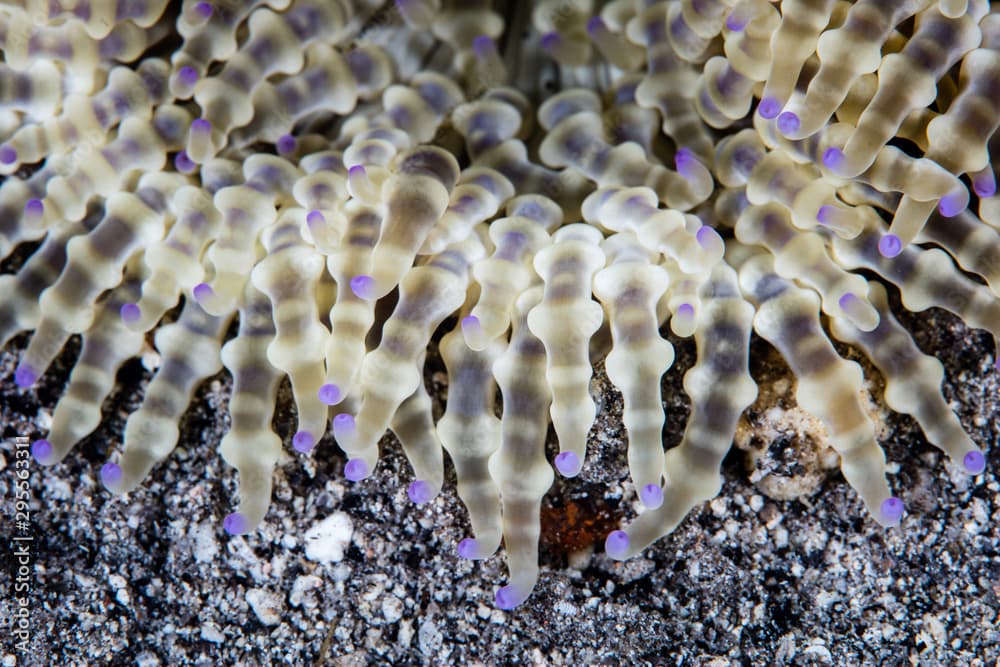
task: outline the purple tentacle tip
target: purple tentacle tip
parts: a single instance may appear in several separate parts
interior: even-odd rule
[[[199,2],[195,5],[195,9],[202,18],[207,19],[211,17],[214,11],[213,5],[209,2],[203,2]]]
[[[973,188],[979,198],[989,198],[995,196],[997,189],[997,184],[992,172],[973,178]],[[2,161],[2,156],[0,156],[0,161]]]
[[[686,178],[690,178],[694,175],[697,165],[700,164],[692,151],[686,148],[679,148],[675,155],[675,167],[677,172]]]
[[[481,333],[481,323],[478,317],[470,315],[461,320],[461,325],[463,332],[467,335],[475,335]]]
[[[603,206],[612,197],[620,191],[620,188],[611,187],[603,188],[599,191],[598,198],[598,206]],[[538,215],[531,215],[526,212],[522,213],[519,210],[518,214],[527,216],[535,219],[539,219],[541,215],[541,211],[538,212]]]
[[[197,302],[202,303],[211,298],[214,294],[214,292],[210,285],[206,283],[200,283],[193,288],[192,293]]]
[[[116,485],[122,479],[122,470],[119,465],[111,462],[107,462],[102,467],[100,473],[102,481],[107,488]]]
[[[296,149],[297,141],[295,137],[289,134],[285,134],[279,137],[276,143],[276,148],[278,153],[283,156],[291,153]]]
[[[552,31],[542,36],[540,40],[540,44],[542,48],[548,51],[557,47],[561,41],[561,35],[556,31]]]
[[[843,167],[846,157],[843,151],[839,148],[831,146],[824,151],[822,158],[823,165],[834,172],[838,172]]]
[[[223,521],[223,528],[228,534],[236,536],[246,534],[249,529],[249,522],[247,518],[243,513],[235,512],[226,516]]]
[[[456,549],[459,556],[464,559],[470,559],[474,558],[477,552],[477,541],[473,538],[465,538],[459,542]]]
[[[480,58],[484,58],[491,55],[497,51],[493,39],[486,35],[479,35],[473,39],[472,45],[473,51],[476,56]]]
[[[963,458],[963,465],[967,473],[971,475],[979,475],[985,470],[986,464],[985,458],[982,452],[975,450],[973,451],[967,452]]]
[[[133,323],[138,321],[141,316],[141,309],[136,303],[126,303],[121,306],[119,313],[123,322],[128,323]]]
[[[883,257],[890,258],[896,257],[902,250],[902,244],[901,240],[898,236],[891,234],[885,234],[879,241],[878,248],[880,253]]]
[[[341,391],[337,384],[329,383],[325,383],[320,388],[318,392],[318,397],[320,401],[327,405],[334,405],[340,402],[343,396]]]
[[[345,413],[334,416],[333,422],[334,434],[338,439],[342,436],[347,435],[353,435],[356,427],[354,418],[352,415]]]
[[[349,460],[345,466],[344,473],[347,480],[354,482],[360,481],[367,477],[369,472],[367,464],[361,459],[355,458]]]
[[[197,165],[188,155],[186,151],[182,150],[175,155],[174,162],[175,168],[180,172],[186,174],[190,174],[196,169]]]
[[[353,293],[360,298],[366,300],[370,300],[374,298],[374,280],[371,276],[365,275],[354,276],[350,281],[350,287]]]
[[[822,205],[818,210],[816,217],[817,221],[822,224],[827,224],[836,212],[836,207],[829,205]]]
[[[893,525],[897,524],[900,520],[903,514],[904,506],[903,501],[897,497],[890,497],[882,502],[880,508],[880,515],[884,522]]]
[[[509,585],[496,590],[495,599],[497,607],[503,610],[511,610],[517,607],[521,602],[521,596],[515,591],[513,586]]]
[[[407,490],[408,497],[414,504],[422,504],[428,502],[433,499],[434,495],[433,489],[430,484],[426,481],[418,479],[410,483]]]
[[[624,558],[628,550],[630,542],[629,538],[626,532],[621,530],[615,530],[608,534],[605,543],[605,552],[612,558],[620,560]]]
[[[367,174],[365,167],[361,164],[357,164],[350,167],[348,171],[348,176],[366,176]]]
[[[53,448],[50,442],[44,439],[39,439],[32,444],[31,449],[31,453],[35,460],[41,463],[47,462],[51,457],[53,453]]]
[[[199,118],[192,121],[191,126],[191,132],[201,132],[208,133],[211,129],[211,123],[207,119]]]
[[[843,311],[850,307],[852,303],[856,302],[858,299],[857,295],[851,292],[847,292],[840,297],[838,301],[839,306]]]
[[[941,215],[945,217],[953,217],[961,212],[967,205],[966,193],[964,190],[950,193],[941,198],[939,202],[938,209]]]
[[[792,134],[798,131],[800,126],[800,118],[793,112],[787,111],[779,114],[777,121],[777,129],[784,135]]]
[[[13,148],[7,145],[0,146],[0,163],[7,165],[14,163],[17,159],[17,151]]]
[[[15,384],[21,388],[29,388],[37,382],[39,376],[37,371],[36,371],[29,365],[22,363],[15,370]]]
[[[682,303],[677,310],[677,315],[681,317],[693,317],[694,313],[694,308],[691,304],[687,303]]]
[[[772,119],[776,117],[782,108],[782,103],[774,97],[763,97],[758,106],[758,112],[763,119]]]
[[[573,477],[579,474],[582,466],[580,458],[575,452],[567,451],[556,455],[554,461],[556,469],[565,477]]]
[[[606,29],[606,24],[600,16],[595,15],[589,19],[586,25],[587,33],[592,36]]]
[[[301,453],[307,453],[312,450],[316,443],[312,435],[306,431],[298,431],[293,437],[292,443],[295,450]]]
[[[177,73],[178,80],[184,87],[191,87],[196,83],[199,77],[198,71],[193,66],[182,66]]]
[[[714,229],[708,225],[703,225],[696,233],[696,239],[703,248],[714,241],[717,235]]]
[[[650,509],[655,509],[661,506],[664,498],[662,488],[657,484],[650,483],[642,487],[640,494],[640,499],[645,506]]]
[[[308,225],[326,224],[325,216],[318,210],[312,210],[307,214],[306,221]]]
[[[725,22],[725,27],[731,31],[736,32],[740,32],[745,28],[747,21],[735,12],[731,12],[728,16]]]
[[[43,215],[44,209],[44,204],[40,199],[34,198],[28,200],[25,205],[24,211],[25,215],[34,217]]]

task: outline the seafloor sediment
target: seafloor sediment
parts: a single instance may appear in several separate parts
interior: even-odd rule
[[[104,493],[97,476],[111,439],[138,402],[149,376],[137,361],[119,375],[120,387],[105,407],[106,423],[61,464],[31,472],[37,573],[31,595],[32,659],[20,665],[207,665],[553,664],[724,666],[931,665],[992,666],[1000,656],[1000,521],[1000,493],[993,463],[974,482],[926,443],[912,420],[887,411],[870,381],[894,476],[910,509],[901,526],[884,530],[865,517],[859,500],[835,470],[822,472],[797,433],[770,430],[776,420],[750,410],[758,433],[775,433],[757,467],[782,476],[801,497],[795,501],[771,501],[751,480],[750,457],[737,451],[726,460],[721,496],[692,513],[675,532],[628,562],[614,562],[592,546],[579,548],[587,529],[565,537],[551,527],[542,533],[541,578],[532,598],[512,613],[495,609],[492,593],[507,575],[501,554],[480,563],[458,559],[453,546],[469,528],[450,473],[445,492],[425,507],[412,505],[400,480],[408,466],[396,446],[387,447],[385,464],[369,484],[349,484],[339,475],[344,456],[336,454],[305,468],[290,456],[279,464],[274,504],[261,532],[232,538],[217,529],[235,485],[213,447],[225,428],[221,411],[228,379],[223,374],[204,387],[182,423],[185,446],[127,499]],[[946,394],[976,436],[993,443],[999,430],[996,376],[979,352],[988,340],[940,311],[909,320],[923,348],[936,350],[947,368]],[[546,509],[560,521],[572,507],[589,518],[604,506],[628,513],[632,496],[621,442],[620,399],[601,373],[602,410],[591,439],[599,454],[578,481],[559,483],[547,497]],[[11,437],[42,432],[68,368],[63,362],[41,385],[36,399],[7,383],[2,386],[3,468],[12,466]],[[310,530],[331,517],[346,518],[352,529],[349,542],[329,541],[343,558],[320,563],[307,557]],[[752,372],[765,387],[788,382],[787,368],[757,340],[763,359]],[[685,407],[676,374],[664,386],[669,422],[683,423]],[[8,376],[17,360],[15,344],[0,357],[0,368]],[[0,473],[0,497],[9,508],[12,476]],[[690,346],[680,345],[679,365],[692,363]],[[1,617],[7,620],[12,601],[5,597]],[[13,654],[5,639],[4,660]],[[600,544],[603,532],[588,537]]]

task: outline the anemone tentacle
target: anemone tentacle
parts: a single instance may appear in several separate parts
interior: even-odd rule
[[[0,277],[0,343],[33,332],[12,379],[30,392],[71,335],[83,337],[82,352],[52,416],[51,430],[31,447],[39,464],[54,465],[95,428],[119,367],[151,336],[163,360],[100,476],[114,494],[131,490],[178,445],[180,420],[199,384],[224,367],[233,376],[230,427],[219,448],[239,476],[239,506],[222,521],[230,535],[250,534],[267,519],[274,470],[285,443],[301,455],[329,455],[330,433],[345,456],[344,476],[355,483],[377,475],[382,435],[394,430],[414,471],[407,495],[416,504],[432,502],[445,485],[444,452],[452,459],[474,534],[457,545],[460,557],[485,559],[504,543],[510,574],[495,603],[508,610],[526,601],[539,578],[540,508],[557,472],[570,478],[599,463],[586,452],[597,409],[590,384],[597,363],[622,395],[629,473],[643,512],[607,538],[604,550],[614,559],[628,558],[673,530],[697,504],[715,497],[740,416],[758,394],[748,369],[753,334],[777,348],[797,379],[796,401],[824,424],[844,476],[878,524],[903,522],[906,490],[891,490],[886,457],[860,400],[862,368],[838,355],[830,335],[861,350],[885,377],[887,406],[914,417],[931,441],[972,476],[985,470],[985,452],[944,401],[941,363],[919,349],[888,304],[895,290],[910,312],[940,306],[1000,340],[1000,200],[996,187],[1000,137],[1000,12],[986,0],[651,0],[507,2],[440,0],[254,0],[247,2],[17,1],[0,8],[0,258],[18,269]],[[693,340],[698,360],[683,378],[692,411],[679,445],[664,451],[662,382],[675,360],[668,334]],[[279,384],[289,378],[298,422],[286,443],[272,429]],[[443,414],[437,421],[424,376],[432,353],[444,360],[449,390]],[[509,26],[495,4],[517,9]]]

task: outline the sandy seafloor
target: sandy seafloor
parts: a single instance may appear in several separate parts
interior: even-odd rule
[[[735,448],[726,461],[721,496],[693,511],[675,532],[627,563],[614,563],[603,554],[603,537],[621,515],[634,516],[635,497],[625,466],[619,398],[600,371],[593,385],[603,400],[582,477],[557,484],[547,498],[540,581],[529,601],[511,613],[496,609],[492,594],[507,578],[501,555],[482,562],[460,561],[453,548],[469,531],[449,462],[445,492],[427,506],[412,506],[405,494],[411,473],[396,444],[389,444],[374,478],[353,486],[342,478],[344,458],[328,436],[312,458],[293,453],[288,443],[294,420],[286,390],[276,421],[285,428],[286,453],[278,465],[272,508],[259,532],[245,537],[227,537],[220,525],[235,499],[235,473],[216,453],[227,420],[228,378],[223,374],[203,384],[182,423],[181,445],[135,493],[116,499],[96,479],[100,466],[119,446],[125,416],[136,409],[150,374],[138,360],[125,365],[105,409],[105,422],[58,466],[31,469],[33,535],[36,553],[30,608],[30,652],[16,652],[11,632],[10,568],[0,570],[1,665],[201,665],[647,665],[718,667],[742,665],[1000,665],[1000,520],[997,379],[989,337],[938,311],[904,318],[925,351],[935,351],[947,366],[946,395],[977,442],[989,448],[987,472],[970,480],[925,442],[912,419],[891,415],[881,402],[881,381],[868,365],[873,409],[892,469],[891,483],[908,508],[901,527],[885,530],[871,520],[839,472],[822,470],[831,460],[812,421],[795,408],[787,369],[765,342],[753,342],[752,368],[763,398],[748,411],[739,440],[757,447],[757,456]],[[40,438],[79,346],[75,340],[34,391],[20,391],[11,384],[17,353],[27,342],[22,335],[0,354],[3,438],[0,460],[0,537],[13,533],[13,437]],[[667,445],[677,444],[688,407],[680,389],[681,373],[692,364],[692,344],[681,343],[676,365],[663,380]],[[441,399],[443,372],[432,349],[427,384]]]

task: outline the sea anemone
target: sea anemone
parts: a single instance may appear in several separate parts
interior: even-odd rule
[[[886,460],[864,402],[862,366],[841,356],[833,339],[859,348],[884,377],[886,405],[915,419],[930,440],[972,476],[982,473],[987,461],[941,396],[942,365],[918,348],[889,305],[896,295],[910,312],[943,307],[974,327],[1000,336],[1000,207],[993,159],[1000,116],[1000,16],[984,1],[701,0],[515,3],[512,26],[488,3],[427,0],[266,0],[247,2],[102,2],[8,3],[0,9],[0,213],[0,255],[17,271],[1,276],[0,342],[33,330],[13,379],[29,392],[71,336],[82,336],[82,349],[46,435],[31,446],[38,463],[53,465],[96,428],[119,366],[139,353],[149,332],[162,361],[100,477],[111,493],[128,493],[178,445],[180,420],[199,384],[225,368],[232,377],[229,430],[219,449],[239,475],[239,508],[222,521],[229,534],[253,532],[267,515],[274,465],[286,444],[304,456],[334,456],[331,436],[347,457],[343,476],[357,483],[375,474],[386,429],[395,432],[414,470],[408,498],[424,504],[442,491],[446,450],[474,533],[456,546],[461,557],[481,560],[505,545],[511,581],[496,592],[497,605],[508,610],[526,600],[538,579],[539,509],[556,473],[573,478],[584,468],[596,405],[589,386],[597,363],[622,395],[629,471],[643,512],[604,543],[611,558],[626,559],[673,530],[691,509],[720,493],[720,465],[758,388],[747,369],[753,333],[777,348],[795,376],[797,404],[820,420],[845,476],[878,524],[895,526],[905,511],[886,480]],[[698,359],[683,380],[692,409],[680,444],[664,451],[662,383],[675,358],[667,335],[694,339]],[[436,422],[424,378],[428,345],[438,350],[447,372],[448,403]],[[271,429],[279,385],[288,377],[298,422],[286,442]]]

